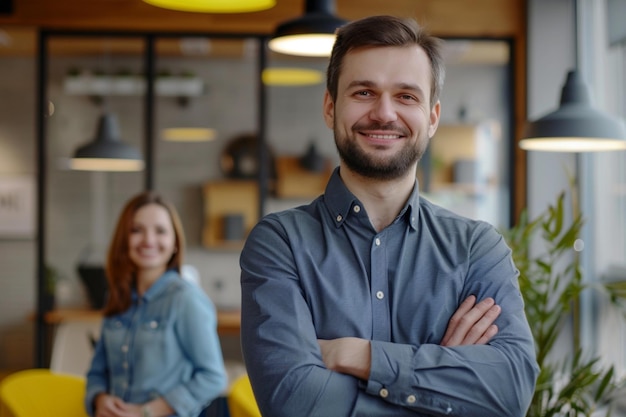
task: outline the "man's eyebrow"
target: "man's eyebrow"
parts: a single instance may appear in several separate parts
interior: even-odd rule
[[[405,90],[412,91],[421,96],[424,96],[424,91],[419,86],[415,84],[405,83],[397,83],[393,87],[401,90]],[[348,89],[359,87],[373,88],[377,86],[377,84],[370,80],[354,80],[348,84]]]
[[[376,85],[377,84],[372,81],[366,80],[355,80],[351,82],[350,82],[348,86],[348,88],[361,87],[375,87]]]

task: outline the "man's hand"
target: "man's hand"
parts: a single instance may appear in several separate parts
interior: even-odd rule
[[[493,298],[487,298],[476,304],[476,298],[473,294],[465,300],[459,307],[450,320],[445,334],[440,344],[448,347],[461,345],[482,344],[486,344],[491,338],[497,334],[498,330],[497,326],[493,324],[501,312],[500,306],[496,305]]]
[[[371,352],[369,340],[352,337],[345,337],[331,340],[324,340],[318,339],[322,354],[322,359],[327,368],[334,371],[354,376],[361,379],[366,380],[369,378],[371,359]]]
[[[476,304],[476,297],[472,295],[461,304],[450,320],[441,345],[449,347],[461,345],[480,344],[485,344],[498,333],[498,329],[494,322],[500,314],[501,309],[492,298],[487,298]],[[369,340],[352,337],[345,337],[331,340],[318,339],[323,361],[328,369],[353,376],[365,380],[369,378],[371,362],[371,350]]]

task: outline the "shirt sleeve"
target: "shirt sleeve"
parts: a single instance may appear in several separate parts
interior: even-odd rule
[[[302,292],[287,235],[276,217],[270,216],[261,221],[250,234],[241,256],[242,314],[242,346],[244,357],[258,404],[263,415],[282,416],[304,415],[311,416],[343,415],[348,416],[443,416],[522,417],[531,399],[538,370],[534,357],[534,346],[523,309],[523,302],[517,286],[517,271],[512,262],[509,249],[495,230],[480,228],[471,244],[464,298],[474,293],[479,299],[492,295],[503,308],[497,323],[500,333],[487,345],[448,348],[433,344],[411,345],[371,340],[372,363],[369,381],[361,381],[351,376],[327,370],[323,362],[306,294]]]
[[[498,333],[487,345],[474,345],[447,347],[434,344],[424,344],[420,346],[402,345],[378,341],[371,341],[371,374],[366,388],[367,392],[392,403],[438,415],[495,417],[499,416],[524,417],[532,397],[539,369],[536,363],[533,338],[525,316],[523,299],[518,286],[518,271],[513,263],[510,250],[499,233],[489,225],[483,223],[474,232],[475,236],[471,241],[467,276],[465,281],[463,299],[473,294],[480,300],[492,296],[503,309],[496,322]]]
[[[92,417],[95,413],[93,401],[98,393],[108,393],[108,372],[104,339],[105,335],[103,330],[105,320],[102,321],[102,325],[100,335],[96,344],[94,354],[92,358],[91,364],[86,376],[87,381],[86,384],[85,407],[87,413]]]
[[[194,289],[186,288],[177,305],[175,330],[181,347],[185,353],[186,358],[193,364],[193,374],[190,380],[177,386],[168,392],[163,393],[163,397],[176,412],[176,416],[187,417],[197,416],[203,408],[216,398],[225,390],[227,380],[217,330],[217,319],[214,306],[208,299],[200,294],[193,294]]]

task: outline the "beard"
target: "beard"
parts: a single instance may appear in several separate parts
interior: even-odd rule
[[[391,180],[403,177],[411,169],[416,165],[423,155],[425,151],[429,140],[428,137],[421,137],[417,139],[417,143],[406,142],[402,149],[392,156],[383,158],[376,155],[371,155],[364,151],[352,137],[342,136],[335,127],[334,131],[335,143],[340,157],[347,167],[354,172],[364,177],[377,180]],[[352,132],[363,130],[389,130],[400,131],[407,134],[406,129],[399,129],[391,126],[371,125],[365,126],[359,125],[353,127]]]

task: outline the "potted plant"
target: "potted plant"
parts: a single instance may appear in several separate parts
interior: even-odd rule
[[[600,358],[589,354],[581,348],[578,338],[578,309],[580,296],[585,291],[600,290],[608,294],[611,301],[619,308],[619,291],[609,285],[589,284],[584,281],[575,247],[583,222],[582,216],[574,215],[572,221],[568,224],[565,217],[565,193],[561,193],[554,204],[549,206],[545,212],[533,219],[528,218],[527,212],[522,213],[516,226],[502,232],[512,250],[515,263],[520,272],[519,283],[525,302],[525,310],[535,342],[537,359],[540,369],[535,392],[526,417],[556,417],[609,416],[615,395],[622,383],[617,381],[613,367],[600,364]],[[556,341],[570,321],[573,323],[571,352],[555,351]]]

